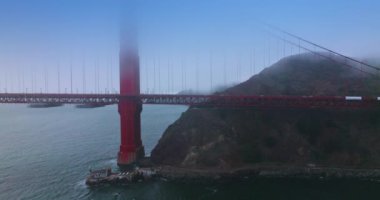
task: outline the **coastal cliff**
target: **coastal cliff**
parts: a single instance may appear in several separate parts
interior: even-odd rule
[[[236,109],[226,108],[197,108],[191,107],[174,123],[167,128],[159,142],[151,154],[151,161],[157,165],[162,165],[192,169],[235,169],[250,165],[312,166],[363,168],[380,168],[380,110],[376,109],[276,109],[267,109],[245,108]],[[334,61],[320,58],[309,54],[304,54],[285,58],[255,75],[246,81],[222,92],[224,94],[269,95],[283,95],[374,96],[380,95],[380,78],[369,74],[364,73]]]

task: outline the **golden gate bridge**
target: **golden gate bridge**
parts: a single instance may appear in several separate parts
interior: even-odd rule
[[[73,93],[72,82],[72,68],[70,68],[70,79],[71,85],[70,92],[60,93],[60,86],[57,93],[29,93],[24,90],[24,92],[9,92],[0,93],[0,103],[31,104],[39,103],[54,104],[81,104],[104,105],[117,104],[120,116],[121,138],[121,143],[118,158],[118,164],[122,166],[136,162],[140,158],[144,156],[144,150],[141,139],[141,125],[140,114],[142,110],[142,104],[188,105],[194,107],[217,107],[240,108],[248,107],[260,109],[295,108],[311,109],[316,108],[329,108],[333,109],[344,108],[376,108],[380,107],[380,97],[374,96],[299,96],[273,95],[234,95],[221,93],[207,94],[144,94],[140,92],[140,62],[137,47],[124,42],[121,43],[119,59],[120,77],[120,92],[117,94],[105,90],[105,93]],[[348,57],[287,32],[278,29],[277,34],[269,33],[270,35],[282,40],[284,44],[295,46],[301,53],[301,50],[322,58],[330,60],[372,76],[378,76],[380,69],[364,62]],[[210,64],[210,75],[209,79],[211,86],[213,81],[212,64]],[[291,38],[296,39],[297,43],[286,38],[278,35],[278,33],[284,34]],[[301,42],[309,45],[322,51],[311,50],[312,48],[301,45]],[[185,85],[185,81],[186,77],[182,71],[181,75],[182,85]],[[224,68],[224,80],[227,72]],[[58,77],[58,86],[60,83],[60,77]],[[99,77],[99,70],[95,75]],[[170,73],[168,66],[168,79]],[[168,87],[172,84],[170,79]],[[98,82],[94,83],[99,87]],[[240,73],[237,67],[237,73]],[[47,83],[45,79],[45,87]]]

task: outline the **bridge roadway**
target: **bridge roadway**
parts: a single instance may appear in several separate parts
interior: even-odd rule
[[[179,105],[223,107],[248,107],[271,108],[281,107],[306,108],[354,108],[367,107],[371,108],[380,107],[380,97],[339,96],[275,96],[253,95],[248,96],[240,95],[183,95],[161,94],[142,94],[137,96],[133,96],[114,94],[64,94],[42,93],[0,93],[0,103],[28,104],[39,103],[51,103],[74,104],[98,104],[102,105],[117,104],[121,98],[130,99],[140,101],[144,104],[156,104]]]

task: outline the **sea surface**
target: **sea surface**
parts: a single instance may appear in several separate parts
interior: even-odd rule
[[[380,182],[375,180],[371,181],[336,180],[262,179],[248,179],[197,182],[169,181],[163,179],[123,186],[103,186],[90,188],[85,185],[85,179],[89,170],[108,166],[117,169],[116,156],[119,146],[119,118],[116,105],[91,109],[78,109],[70,105],[52,108],[29,108],[25,105],[0,105],[0,200],[27,199],[46,200],[55,199],[197,199],[296,199],[302,200],[313,199],[380,199]],[[142,120],[142,138],[145,148],[146,154],[150,153],[166,128],[178,118],[187,108],[183,106],[148,106],[143,107]]]

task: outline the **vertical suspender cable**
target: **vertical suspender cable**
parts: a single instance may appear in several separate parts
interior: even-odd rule
[[[276,59],[279,60],[280,58],[280,42],[277,38],[276,43],[276,49],[277,47],[276,52]]]
[[[253,65],[252,54],[252,50],[251,53],[249,55],[249,74],[252,75],[253,73]]]
[[[70,63],[70,92],[72,95],[73,91],[73,81],[72,66],[72,60]]]
[[[96,93],[97,88],[97,84],[96,71],[96,61],[94,64],[94,83],[93,92],[91,93]]]
[[[4,74],[5,74],[5,83],[4,92],[7,93],[8,83],[7,84],[8,80],[8,76],[6,71]]]
[[[47,93],[47,73],[46,64],[44,67],[44,81],[45,89],[45,93]]]
[[[25,81],[24,68],[22,71],[22,83],[23,93],[26,93],[25,88]]]
[[[185,86],[184,88],[184,84],[183,80],[184,82],[183,75],[183,59],[182,57],[181,64],[181,88],[182,86],[181,90],[184,90]]]
[[[85,58],[83,58],[82,69],[82,84],[83,88],[82,92],[85,93],[86,93],[86,83],[85,68]]]
[[[169,93],[170,89],[170,63],[168,58],[167,67],[167,93]]]
[[[186,59],[182,58],[182,63],[183,77],[182,76],[183,80],[183,89],[181,90],[186,90],[186,73],[185,64],[185,60]]]
[[[116,93],[116,91],[114,87],[114,83],[113,70],[113,60],[111,55],[110,66],[110,87],[111,93]]]
[[[271,41],[269,37],[268,42],[268,66],[270,66],[271,62]]]
[[[96,69],[96,74],[97,88],[97,93],[100,93],[100,71],[99,71],[100,69],[99,58],[97,58]]]
[[[108,58],[107,60],[104,66],[105,66],[106,72],[106,80],[105,93],[110,93],[108,92],[109,90],[109,69],[110,61]]]
[[[213,65],[212,55],[210,51],[210,61],[209,65],[210,69],[210,91],[212,91],[213,85],[213,71],[212,66],[213,68],[212,63]]]
[[[224,70],[223,68],[224,74],[224,85],[225,87],[227,83],[226,76],[226,57],[224,54],[224,61],[223,66]]]
[[[196,64],[196,89],[197,91],[195,92],[199,92],[199,56],[197,53]]]
[[[176,65],[172,64],[170,70],[171,68],[170,72],[171,76],[170,82],[171,80],[171,93],[174,93],[174,83],[175,77],[174,79],[175,75],[174,77],[175,73],[174,74],[175,70],[175,66]]]
[[[156,85],[156,68],[155,57],[153,60],[153,69],[154,67],[153,76],[153,93],[155,93]]]
[[[149,76],[148,76],[149,74],[148,65],[149,67],[148,63],[148,61],[145,65],[144,69],[145,69],[146,84],[146,92],[149,93]]]
[[[58,62],[58,70],[57,74],[58,78],[57,81],[58,79],[58,93],[60,93],[60,86],[61,88],[60,83],[61,85],[60,80],[60,65]]]
[[[160,67],[161,69],[160,62],[160,57],[158,57],[157,69],[158,71],[158,93],[159,93],[163,92],[161,90],[161,75],[160,70],[161,72]]]
[[[253,57],[253,69],[254,73],[252,74],[256,74],[256,52],[254,48]]]
[[[19,70],[17,70],[17,75],[18,87],[17,92],[20,92],[21,83],[19,82],[21,82],[20,78],[20,74],[19,72],[18,74]],[[19,67],[18,66],[18,68],[19,68]]]
[[[301,54],[301,41],[299,39],[298,42],[299,54]]]

